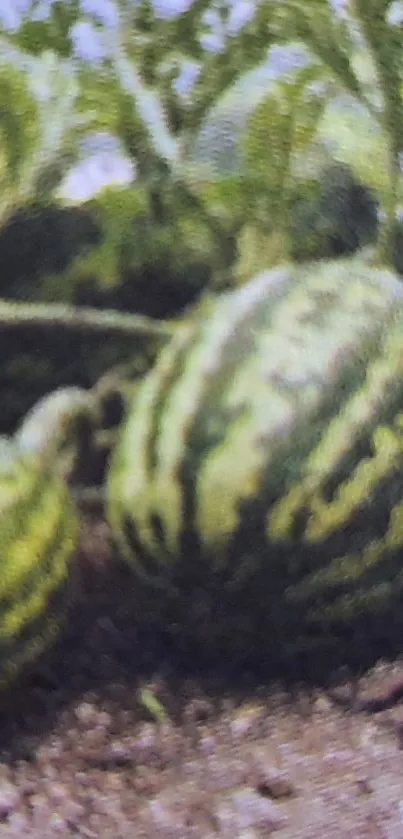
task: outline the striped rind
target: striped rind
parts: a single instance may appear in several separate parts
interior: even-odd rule
[[[56,637],[68,599],[66,591],[69,582],[71,558],[76,548],[78,536],[77,516],[66,485],[60,477],[33,456],[20,457],[16,456],[7,466],[3,462],[0,474],[0,686],[7,684],[21,668],[37,657]]]
[[[238,291],[220,298],[208,317],[193,317],[170,343],[136,393],[111,464],[108,489],[110,522],[124,553],[132,558],[139,571],[157,578],[161,569],[186,556],[190,563],[200,556],[216,569],[227,569],[230,578],[241,578],[245,570],[264,564],[272,579],[280,580],[285,603],[302,604],[311,619],[350,619],[356,610],[378,610],[402,589],[399,555],[403,546],[402,466],[403,452],[403,290],[395,275],[350,260],[299,267],[287,267],[264,273]]]

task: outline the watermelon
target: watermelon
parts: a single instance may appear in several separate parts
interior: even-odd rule
[[[213,587],[244,592],[238,603],[269,617],[269,625],[294,624],[297,615],[311,626],[347,625],[357,617],[379,615],[400,601],[402,587],[403,505],[403,287],[392,272],[371,267],[358,258],[294,266],[289,264],[261,274],[239,289],[221,296],[209,309],[197,310],[185,321],[133,395],[110,466],[108,482],[108,514],[120,550],[142,577],[163,588],[179,568],[192,569],[199,588],[213,578]],[[252,597],[248,593],[251,579],[259,580]]]
[[[68,424],[78,406],[83,407],[84,395],[72,388],[55,392],[35,405],[13,438],[0,437],[0,687],[5,686],[55,640],[63,623],[71,597],[72,561],[78,542],[78,518],[61,465],[62,460],[58,455],[59,446],[65,443]]]

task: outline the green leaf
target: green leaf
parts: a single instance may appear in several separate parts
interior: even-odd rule
[[[255,208],[264,199],[268,220],[276,218],[276,225],[286,225],[294,163],[313,140],[327,100],[327,87],[323,68],[318,63],[313,63],[296,71],[293,76],[279,81],[274,84],[270,93],[259,105],[249,120],[243,144],[246,182],[253,187],[249,191],[255,195]]]
[[[71,57],[73,50],[71,35],[72,28],[79,19],[80,15],[80,0],[54,0],[50,6],[48,17],[43,20],[32,19],[28,13],[24,18],[20,27],[9,36],[12,43],[31,55],[40,56],[45,50],[51,50],[55,52],[61,57],[66,58]]]
[[[3,164],[2,168],[1,179],[4,188],[7,182],[15,184],[18,180],[20,169],[26,159],[33,153],[38,140],[38,107],[34,100],[30,91],[27,74],[16,67],[12,67],[10,63],[2,63],[0,74],[0,137],[1,155]]]
[[[342,86],[358,99],[362,100],[362,90],[351,63],[351,58],[356,48],[356,39],[353,29],[346,18],[337,14],[332,4],[325,0],[312,0],[308,3],[302,3],[298,0],[287,0],[287,3],[278,5],[276,27],[279,38],[286,43],[294,40],[303,42],[314,56],[319,59],[327,69],[331,71]]]
[[[0,130],[0,223],[18,207],[30,202],[34,199],[47,200],[62,180],[69,165],[78,159],[78,143],[90,124],[91,116],[79,111],[78,96],[79,89],[74,69],[62,64],[54,53],[45,52],[39,57],[27,56],[18,51],[7,52],[7,39],[0,40],[1,51],[0,98],[1,125]]]
[[[328,149],[332,159],[349,165],[361,181],[373,188],[382,202],[386,199],[390,186],[389,163],[388,151],[384,133],[371,116],[365,109],[343,100],[336,100],[326,108],[318,130],[318,141]]]
[[[75,260],[69,270],[69,276],[73,281],[72,288],[76,284],[95,277],[100,288],[107,289],[116,288],[122,280],[122,267],[140,265],[144,251],[144,230],[141,234],[141,220],[148,211],[148,202],[146,193],[142,189],[122,188],[105,188],[101,194],[87,204],[88,208],[93,214],[102,231],[101,244]],[[140,222],[136,237],[136,219]]]

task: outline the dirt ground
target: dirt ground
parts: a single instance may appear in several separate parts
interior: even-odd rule
[[[226,668],[200,671],[192,662],[185,663],[155,635],[133,619],[134,580],[120,567],[109,573],[110,549],[106,529],[92,526],[83,541],[81,563],[87,564],[80,606],[73,611],[66,636],[30,677],[3,695],[0,711],[0,839],[58,839],[65,837],[115,839],[261,839],[275,834],[280,839],[348,839],[403,839],[403,703],[388,701],[401,698],[403,679],[403,661],[379,664],[353,687],[347,679],[333,693],[299,683],[291,690],[277,682],[263,683],[245,672],[229,678]]]

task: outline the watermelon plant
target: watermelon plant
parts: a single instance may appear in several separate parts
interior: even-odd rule
[[[224,644],[252,659],[256,648],[273,657],[341,647],[347,657],[356,640],[363,655],[368,642],[391,644],[401,636],[403,512],[402,507],[403,441],[402,403],[403,293],[393,250],[402,182],[400,163],[403,141],[401,35],[388,14],[390,3],[349,2],[340,13],[324,0],[259,5],[254,15],[234,32],[225,3],[221,14],[221,44],[212,50],[207,0],[167,19],[147,4],[118,3],[117,25],[105,35],[105,53],[97,68],[81,62],[67,93],[67,128],[88,118],[92,127],[116,132],[137,168],[137,193],[105,193],[94,207],[104,221],[113,210],[102,242],[76,261],[69,279],[73,284],[92,274],[102,289],[119,287],[125,258],[139,279],[154,255],[178,265],[206,249],[210,276],[196,305],[159,321],[133,313],[74,306],[71,284],[62,303],[0,301],[2,334],[64,332],[77,353],[77,335],[92,335],[105,346],[116,336],[130,342],[134,359],[83,387],[54,393],[37,404],[14,436],[6,441],[0,467],[0,526],[4,574],[0,580],[0,678],[6,680],[52,638],[74,569],[82,499],[92,487],[75,479],[85,457],[106,447],[105,476],[99,489],[118,555],[130,563],[166,625],[181,643],[185,632],[210,650]],[[303,45],[304,65],[290,69],[286,78],[265,82],[246,119],[235,157],[239,171],[217,172],[213,156],[201,162],[195,149],[204,131],[223,124],[222,100],[237,96],[236,84],[265,61],[274,45]],[[47,148],[58,158],[61,131],[44,148],[34,102],[31,131],[3,144],[9,188],[5,191],[4,220],[40,188],[53,195],[53,170],[39,179]],[[356,162],[353,152],[355,120],[343,119],[343,96],[366,114],[361,125],[372,125],[375,152]],[[71,56],[70,26],[78,19],[78,5],[53,19],[63,52]],[[124,415],[118,429],[105,427],[105,401],[117,395]],[[184,57],[198,64],[191,95],[178,89]],[[49,54],[42,59],[55,71],[52,104],[63,102],[63,70]],[[52,45],[52,29],[24,28],[24,48],[37,56],[37,33],[43,31]],[[292,231],[301,208],[311,238],[304,253],[294,251],[303,225]],[[153,349],[150,364],[137,346],[140,337]],[[326,239],[324,252],[311,252],[317,232]],[[355,218],[353,196],[364,209],[365,225]],[[328,125],[333,107],[340,127],[333,135]]]
[[[177,324],[153,368],[136,383],[133,396],[126,387],[126,417],[110,453],[106,473],[106,514],[119,551],[139,574],[139,585],[154,586],[162,605],[166,594],[189,613],[203,586],[210,620],[196,622],[197,640],[208,643],[229,630],[223,621],[226,601],[236,614],[241,641],[258,631],[267,649],[281,638],[283,652],[323,644],[368,627],[389,626],[392,636],[400,622],[403,580],[400,561],[403,539],[401,484],[403,464],[402,364],[403,354],[403,288],[391,270],[373,268],[358,258],[277,268],[259,275],[239,289],[202,305]],[[60,391],[36,406],[9,447],[13,455],[2,464],[2,556],[6,576],[2,577],[4,668],[8,666],[10,643],[42,630],[42,619],[53,614],[53,597],[74,558],[78,507],[74,514],[66,479],[66,452],[60,442],[70,440],[67,432],[84,417],[89,421],[94,444],[102,422],[102,403],[109,391],[105,380],[92,391]],[[116,389],[118,380],[112,376],[108,388]],[[218,596],[222,611],[216,614]]]

